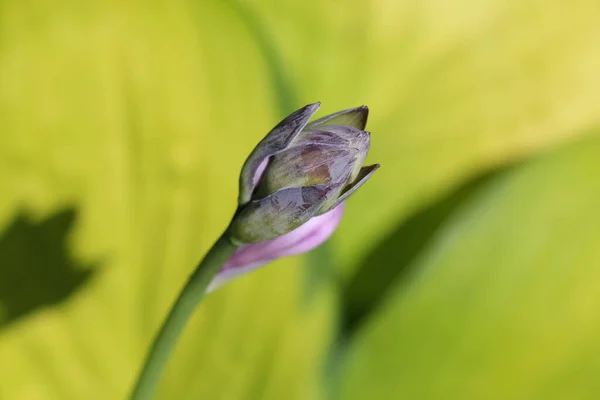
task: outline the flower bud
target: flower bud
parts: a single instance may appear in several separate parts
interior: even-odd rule
[[[247,159],[240,176],[239,208],[230,226],[231,241],[239,245],[261,242],[276,238],[294,230],[313,218],[333,209],[340,204],[372,175],[379,165],[362,167],[370,147],[370,134],[364,131],[369,110],[365,106],[342,111],[308,123],[321,104],[316,102],[296,111],[282,121],[261,141]]]

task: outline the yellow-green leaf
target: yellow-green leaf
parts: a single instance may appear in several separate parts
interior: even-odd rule
[[[597,178],[600,174],[600,135],[594,135],[555,151],[509,172],[491,183],[456,213],[418,258],[408,281],[397,285],[395,291],[354,340],[344,369],[341,399],[385,398],[454,399],[594,399],[600,397],[600,318],[597,311],[600,306],[600,248],[596,240],[600,235],[600,186]],[[393,267],[394,259],[390,257],[388,266]]]
[[[0,312],[0,397],[8,399],[120,399],[130,390],[151,341],[174,298],[198,260],[226,226],[236,207],[238,173],[247,154],[278,120],[273,92],[263,57],[236,10],[221,1],[202,2],[202,7],[186,2],[82,2],[78,1],[30,2],[8,0],[0,4],[0,222],[0,248],[18,252],[0,260],[0,287],[11,285],[25,290],[0,293],[0,307],[12,307],[15,296],[28,307],[21,313]],[[322,289],[308,302],[301,303],[305,277],[297,262],[285,260],[211,295],[188,327],[164,378],[159,399],[315,398],[319,391],[319,374],[331,324],[331,295]],[[50,223],[62,215],[70,216],[62,225]],[[59,292],[58,280],[72,282]]]
[[[373,132],[371,160],[383,166],[352,200],[335,241],[335,263],[349,269],[394,222],[475,172],[563,141],[599,121],[600,22],[597,0],[566,2],[445,0],[348,2],[210,1],[40,1],[4,0],[0,5],[0,241],[0,255],[12,242],[49,261],[36,267],[57,267],[51,252],[38,252],[39,243],[55,243],[69,263],[58,275],[67,285],[17,314],[0,311],[0,397],[27,399],[122,398],[130,387],[151,338],[188,273],[227,222],[235,206],[237,175],[245,157],[294,100],[297,106],[323,100],[322,115],[364,103],[371,107],[368,129]],[[211,296],[186,331],[161,388],[162,398],[315,398],[319,392],[319,376],[332,323],[334,291],[316,283],[306,284],[306,271],[293,259],[252,274]],[[257,31],[284,55],[281,63],[267,54]],[[72,222],[46,233],[57,217],[72,215]],[[281,88],[286,76],[300,93],[296,96]],[[41,242],[24,240],[21,232],[35,231]],[[318,289],[307,303],[306,287]],[[0,279],[14,269],[0,266]],[[14,303],[0,300],[3,308]]]

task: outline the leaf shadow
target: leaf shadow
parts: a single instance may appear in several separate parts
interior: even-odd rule
[[[69,253],[67,239],[77,219],[76,208],[71,207],[60,210],[43,220],[35,221],[24,212],[18,212],[0,235],[0,329],[25,317],[43,308],[54,306],[66,300],[90,280],[96,271],[96,265],[81,265]]]
[[[500,166],[486,171],[465,181],[449,193],[419,210],[397,225],[395,229],[382,239],[360,263],[356,273],[342,290],[342,305],[341,324],[339,334],[343,342],[350,339],[380,305],[389,293],[391,289],[409,281],[414,269],[415,261],[425,250],[440,227],[475,194],[490,183],[517,167],[522,162],[516,162],[509,165]]]

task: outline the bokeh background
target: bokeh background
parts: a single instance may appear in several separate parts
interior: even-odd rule
[[[187,328],[160,386],[159,399],[600,399],[600,7],[598,1],[475,0],[263,1],[207,0],[1,0],[0,5],[0,400],[124,399],[134,381],[150,341],[189,272],[225,226],[235,208],[239,168],[252,148],[283,115],[310,102],[323,101],[319,115],[364,104],[370,106],[371,153],[367,161],[383,166],[350,200],[341,226],[327,245],[305,256],[285,259],[241,278],[208,297]]]

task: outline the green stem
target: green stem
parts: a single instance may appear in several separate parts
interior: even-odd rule
[[[193,272],[166,318],[148,353],[146,360],[130,399],[135,400],[148,400],[153,398],[159,379],[180,335],[189,319],[198,305],[205,296],[207,287],[223,265],[235,251],[237,247],[230,242],[223,234],[208,252]]]

